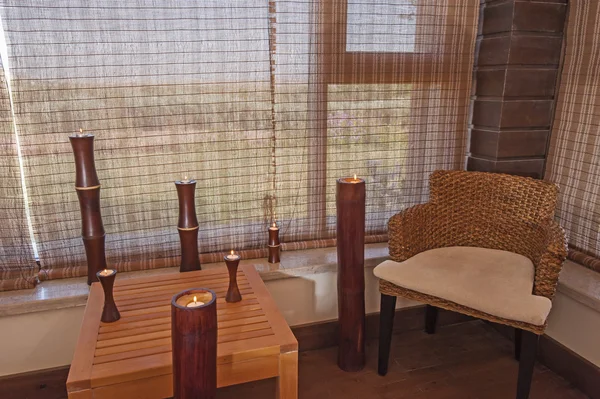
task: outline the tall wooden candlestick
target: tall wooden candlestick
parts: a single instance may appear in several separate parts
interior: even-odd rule
[[[181,255],[180,272],[197,270],[201,270],[198,249],[198,235],[199,227],[195,207],[195,195],[196,181],[187,179],[187,177],[182,180],[175,182],[179,203],[179,212],[178,229],[181,246]]]
[[[242,298],[238,287],[237,280],[237,272],[240,259],[240,256],[234,253],[233,249],[230,254],[224,257],[228,271],[229,277],[229,283],[228,290],[226,296],[226,302],[232,303],[241,301]]]
[[[274,221],[272,225],[269,229],[268,255],[268,263],[280,263],[280,250],[279,229],[277,225]]]
[[[97,280],[96,272],[106,269],[105,246],[105,233],[102,221],[100,207],[100,184],[95,167],[94,156],[94,136],[90,134],[84,134],[80,129],[80,133],[69,137],[75,158],[76,176],[75,186],[78,196],[80,207],[82,223],[82,236],[85,248],[88,269],[87,278],[88,285]]]
[[[338,179],[336,193],[337,217],[338,295],[339,330],[339,341],[338,364],[341,369],[347,371],[359,371],[365,366],[365,305],[364,292],[365,288],[364,273],[365,202],[365,181],[356,177]]]
[[[216,296],[213,291],[203,288],[196,288],[181,292],[172,298],[171,306],[173,382],[174,399],[213,399],[216,395],[217,325]]]
[[[114,282],[116,277],[117,271],[113,269],[104,269],[104,270],[97,272],[97,277],[101,284],[104,292],[104,305],[100,321],[110,323],[120,319],[120,314],[114,301],[113,292]]]

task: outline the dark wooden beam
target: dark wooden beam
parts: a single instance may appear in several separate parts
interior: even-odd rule
[[[0,398],[5,399],[62,399],[67,398],[66,383],[69,370],[69,366],[60,367],[0,377]]]
[[[471,137],[467,170],[473,170],[514,174],[538,178],[542,177],[553,116],[557,77],[561,56],[563,34],[567,7],[564,1],[554,0],[527,1],[519,0],[482,1],[475,73]]]

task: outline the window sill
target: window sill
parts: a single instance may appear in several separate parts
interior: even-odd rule
[[[0,292],[0,317],[82,306],[86,305],[89,288],[86,283],[86,277],[47,281],[43,282],[33,289],[16,291]],[[336,248],[326,248],[285,252],[281,253],[282,262],[278,264],[270,264],[264,259],[243,260],[241,264],[254,264],[264,281],[298,277],[320,273],[337,271],[337,259]],[[558,291],[591,308],[600,311],[600,274],[571,261],[567,260],[561,273],[558,287]],[[365,245],[365,268],[372,268],[388,258],[387,243],[378,243]],[[121,273],[118,278],[123,279],[145,276],[155,276],[165,274],[178,273],[177,267],[144,271]],[[202,265],[206,269],[224,266],[224,262]]]
[[[574,262],[567,260],[563,266],[559,280],[558,291],[567,296],[599,312],[600,312],[600,273],[596,272]]]
[[[41,283],[33,289],[27,290],[0,292],[0,317],[83,306],[86,304],[89,290],[85,277],[47,281]],[[337,255],[335,247],[326,248],[281,252],[281,264],[269,264],[266,259],[257,259],[243,260],[241,264],[254,264],[264,281],[283,279],[333,271],[337,270]],[[365,268],[371,268],[382,262],[388,258],[388,252],[387,243],[365,244]],[[146,276],[157,276],[165,274],[178,273],[178,268],[165,268],[143,271],[120,273],[118,279],[125,279]],[[225,266],[224,262],[203,265],[203,269],[208,269]]]

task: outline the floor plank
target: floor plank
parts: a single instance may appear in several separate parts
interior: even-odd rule
[[[377,340],[368,340],[367,345],[367,365],[364,370],[354,373],[343,372],[336,366],[337,347],[300,353],[299,390],[300,398],[347,399],[497,399],[515,398],[518,363],[512,357],[513,351],[512,344],[491,327],[480,321],[466,323],[439,328],[436,334],[428,335],[423,332],[413,331],[393,336],[389,372],[384,378],[376,374]],[[541,364],[536,364],[530,399],[583,399],[587,397]],[[274,398],[275,380],[267,380],[219,389],[217,399],[253,399]]]
[[[517,363],[512,356],[512,343],[486,324],[478,321],[438,328],[437,334],[429,335],[418,331],[404,332],[393,337],[389,374],[385,378],[376,374],[377,340],[367,340],[367,365],[364,370],[354,373],[342,372],[337,366],[337,347],[301,352],[299,356],[300,399],[451,399],[513,399],[516,389]],[[57,370],[55,380],[44,380],[42,385],[21,382],[13,378],[10,383],[0,380],[0,398],[59,399],[66,397],[64,386],[66,370]],[[538,363],[535,370],[531,395],[531,399],[584,399],[588,397],[571,386],[568,382]],[[217,399],[264,399],[275,398],[276,385],[273,379],[219,389],[217,393]]]

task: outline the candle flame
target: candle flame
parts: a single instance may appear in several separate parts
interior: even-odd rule
[[[234,250],[231,250],[231,255],[234,255]]]
[[[193,302],[196,303],[197,302],[197,298],[195,295],[193,298]]]
[[[272,227],[276,228],[277,227],[276,222],[273,222]]]
[[[354,174],[354,180],[357,180],[357,176],[358,175]]]
[[[83,132],[83,130],[81,127],[79,130],[80,134],[84,133]]]
[[[186,176],[185,175],[183,180],[186,181],[188,180],[188,177]]]

